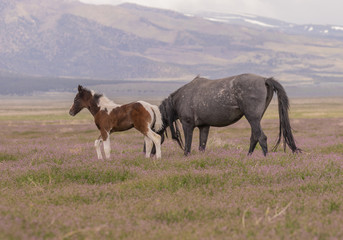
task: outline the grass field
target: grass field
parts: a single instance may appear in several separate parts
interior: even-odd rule
[[[67,115],[71,102],[38,101],[28,102],[1,99],[0,111],[0,239],[322,239],[343,239],[343,99],[292,99],[290,117],[297,145],[304,150],[302,154],[295,155],[281,150],[263,157],[259,145],[252,156],[247,156],[250,134],[250,128],[245,118],[230,127],[211,129],[206,153],[197,152],[198,132],[194,135],[192,156],[186,157],[174,142],[167,140],[162,146],[162,160],[145,159],[142,151],[144,138],[135,130],[112,134],[111,141],[112,153],[111,160],[97,160],[93,144],[98,132],[89,113],[84,111],[74,118]],[[273,145],[278,135],[278,122],[277,107],[274,101],[266,113],[262,126],[268,138],[269,150]]]

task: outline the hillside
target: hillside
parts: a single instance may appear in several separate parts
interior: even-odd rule
[[[338,26],[300,26],[262,17],[225,14],[204,13],[194,16],[187,15],[171,11],[144,7],[132,4],[123,4],[118,6],[90,5],[71,0],[60,1],[56,0],[1,0],[0,8],[0,76],[19,75],[34,77],[49,77],[55,79],[64,79],[121,80],[179,80],[188,81],[198,74],[212,78],[217,78],[245,72],[251,72],[268,76],[273,76],[290,85],[308,84],[315,85],[340,83],[343,75],[343,29]],[[1,77],[2,91],[10,79]]]

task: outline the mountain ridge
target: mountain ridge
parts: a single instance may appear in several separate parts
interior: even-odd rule
[[[216,21],[231,24],[236,24],[245,26],[265,28],[276,29],[279,31],[289,34],[297,34],[313,36],[329,37],[333,37],[343,39],[343,26],[326,24],[327,25],[311,24],[298,24],[290,23],[276,19],[258,16],[258,15],[247,14],[227,13],[201,12],[196,15],[212,21]]]
[[[100,79],[105,81],[134,80],[150,80],[155,79],[164,80],[177,79],[181,81],[188,81],[198,74],[211,78],[218,78],[248,72],[275,77],[286,84],[295,86],[301,84],[309,85],[335,84],[340,83],[343,76],[343,27],[327,25],[298,25],[259,16],[216,13],[201,13],[190,15],[168,10],[153,8],[127,3],[115,6],[91,5],[71,0],[60,1],[54,0],[41,1],[35,0],[5,0],[0,2],[0,72],[3,76],[14,75],[46,77],[57,80],[65,77],[79,79]],[[1,82],[6,88],[6,79],[2,76]]]

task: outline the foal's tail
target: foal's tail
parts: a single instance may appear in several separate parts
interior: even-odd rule
[[[163,127],[163,125],[161,113],[158,107],[159,106],[153,105],[151,105],[151,108],[154,113],[154,118],[155,116],[154,122],[153,120],[154,123],[152,127],[155,132],[156,132],[160,131]]]
[[[275,151],[279,145],[281,141],[281,135],[283,136],[284,142],[284,151],[286,151],[286,143],[292,151],[294,153],[302,152],[301,151],[301,149],[297,148],[292,132],[292,130],[290,124],[288,112],[289,108],[289,101],[286,93],[282,85],[277,81],[272,78],[268,78],[267,80],[266,78],[266,85],[270,86],[277,94],[278,100],[279,119],[280,123],[279,128],[279,134],[278,139],[273,149],[273,151]]]

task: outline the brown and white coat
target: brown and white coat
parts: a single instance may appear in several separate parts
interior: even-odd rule
[[[98,158],[102,160],[101,143],[103,143],[104,150],[106,159],[110,158],[110,153],[111,149],[110,144],[110,134],[113,132],[124,131],[135,128],[143,134],[146,147],[146,157],[150,157],[151,150],[154,144],[156,148],[156,157],[161,159],[161,137],[156,132],[163,128],[161,114],[158,107],[143,101],[139,101],[121,105],[116,104],[103,95],[101,94],[97,94],[79,85],[77,95],[75,96],[74,103],[70,109],[69,114],[74,116],[84,108],[87,108],[93,116],[96,125],[100,132],[100,136],[95,142],[95,146]]]

